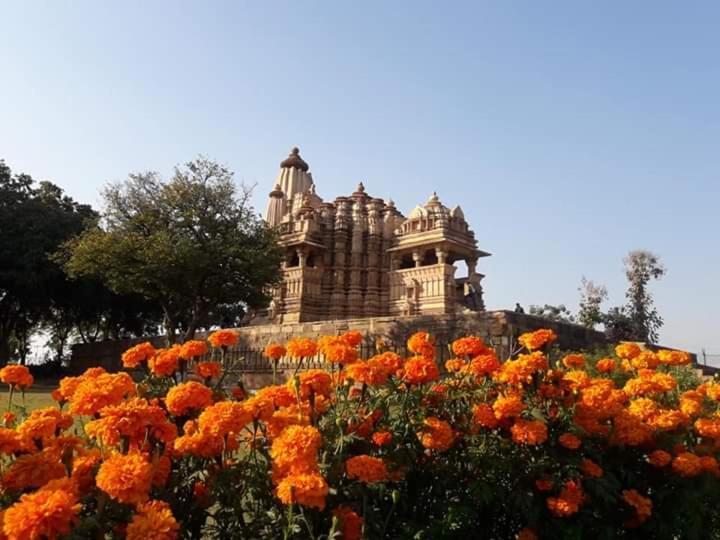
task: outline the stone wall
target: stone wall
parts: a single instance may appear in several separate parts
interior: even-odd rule
[[[239,353],[252,353],[255,357],[270,341],[283,343],[291,338],[302,336],[314,338],[323,335],[335,335],[350,330],[359,331],[366,336],[364,345],[366,351],[373,351],[376,339],[381,339],[394,349],[402,350],[408,337],[416,331],[424,330],[432,333],[437,339],[439,360],[448,357],[447,344],[457,337],[472,334],[482,337],[496,348],[500,357],[506,357],[516,349],[516,339],[521,333],[541,328],[551,328],[558,334],[558,346],[564,349],[577,350],[604,344],[604,334],[576,325],[551,321],[540,317],[506,311],[486,311],[482,312],[470,312],[458,315],[444,315],[405,317],[388,317],[251,326],[239,328],[240,341],[237,347]],[[79,373],[90,367],[99,365],[113,372],[121,368],[120,356],[127,348],[146,339],[112,340],[72,346],[70,372]],[[162,336],[148,339],[159,348],[165,344]],[[257,363],[248,366],[248,371],[263,371],[263,367]]]

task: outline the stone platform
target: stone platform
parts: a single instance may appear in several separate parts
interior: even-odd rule
[[[384,317],[251,326],[237,328],[241,340],[231,354],[242,361],[244,372],[267,372],[269,366],[261,355],[262,350],[268,343],[275,342],[283,343],[294,337],[305,337],[316,338],[323,335],[335,335],[351,330],[362,332],[365,337],[360,353],[365,356],[373,355],[376,339],[382,339],[389,348],[403,352],[408,337],[414,332],[424,330],[436,336],[438,360],[443,361],[450,356],[447,345],[453,340],[464,335],[477,335],[496,348],[500,358],[507,357],[517,348],[516,340],[521,333],[541,328],[552,328],[557,334],[559,347],[569,350],[578,350],[605,344],[604,334],[574,324],[562,323],[530,315],[500,310],[496,311],[470,312],[454,315],[434,315],[407,317]],[[70,367],[70,372],[79,373],[90,367],[101,366],[112,372],[121,369],[120,356],[126,349],[139,342],[148,340],[158,347],[166,345],[164,337],[157,337],[128,340],[111,340],[73,346]]]

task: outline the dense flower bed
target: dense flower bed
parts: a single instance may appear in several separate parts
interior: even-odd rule
[[[717,453],[720,446],[720,384],[700,381],[688,366],[689,355],[675,351],[648,352],[631,343],[619,345],[612,356],[598,358],[580,354],[559,355],[552,347],[554,333],[543,330],[520,336],[521,350],[503,363],[479,337],[464,337],[451,344],[455,358],[438,367],[432,336],[417,332],[408,342],[409,358],[385,350],[365,361],[358,359],[359,333],[268,345],[266,355],[274,368],[281,357],[293,357],[298,369],[286,381],[249,395],[225,379],[225,353],[238,339],[232,331],[218,331],[208,339],[159,350],[144,342],[123,355],[125,367],[147,369],[147,378],[136,384],[127,373],[108,373],[98,367],[62,380],[53,396],[59,406],[16,415],[9,409],[0,428],[2,532],[12,539],[72,537],[149,539],[196,538],[555,538],[709,538],[720,531],[715,500],[720,485]],[[33,383],[24,367],[7,365],[0,374],[15,395]],[[320,352],[332,364],[332,370],[303,369],[303,360]],[[213,361],[197,361],[211,350]]]

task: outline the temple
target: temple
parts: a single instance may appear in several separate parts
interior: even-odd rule
[[[308,164],[301,158],[298,148],[293,148],[288,158],[282,161],[274,189],[270,192],[265,220],[279,231],[279,243],[285,251],[281,284],[273,290],[266,317],[273,323],[283,323],[390,316],[408,316],[484,310],[481,281],[484,276],[476,271],[477,260],[490,254],[480,250],[459,205],[451,209],[443,205],[435,192],[426,203],[412,210],[407,217],[397,210],[393,202],[369,196],[361,182],[352,195],[336,197],[331,203],[318,196]],[[464,261],[469,272],[466,277],[456,277],[456,261]]]

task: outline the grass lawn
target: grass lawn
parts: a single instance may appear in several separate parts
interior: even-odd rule
[[[28,411],[39,408],[51,406],[56,406],[50,395],[52,388],[48,387],[40,387],[36,388],[31,388],[31,390],[25,393],[25,405]],[[7,408],[9,393],[6,389],[0,393],[0,412],[4,412]],[[23,399],[21,393],[15,393],[13,396],[13,405],[23,406]]]

